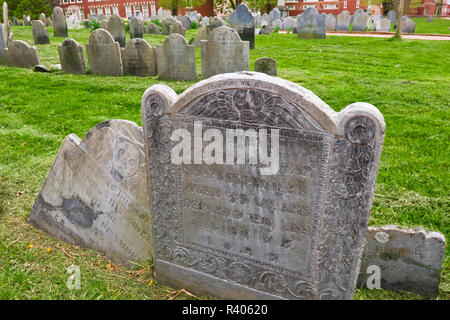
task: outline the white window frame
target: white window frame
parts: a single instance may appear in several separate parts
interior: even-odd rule
[[[149,13],[149,6],[146,4],[142,4],[142,13],[145,17],[145,15],[150,16]]]
[[[347,7],[347,1],[345,0],[344,3],[344,4],[343,8],[346,9]]]
[[[116,5],[112,7],[113,9],[113,14],[115,15],[119,15],[119,9],[117,5]]]
[[[126,15],[127,18],[132,15],[132,11],[131,7],[132,9],[131,5],[125,5],[125,9]]]
[[[360,0],[356,0],[356,8],[359,8],[360,6]]]
[[[138,4],[136,4],[132,6],[134,11],[134,13],[135,15],[140,12],[141,12],[140,9],[140,5]],[[136,9],[137,7],[137,11]]]
[[[305,10],[309,8],[313,8],[314,7],[315,9],[316,5],[303,5],[303,9]]]

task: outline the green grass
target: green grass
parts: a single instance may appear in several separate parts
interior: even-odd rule
[[[67,74],[60,71],[51,74],[37,73],[30,70],[0,66],[0,299],[164,299],[175,290],[155,283],[149,285],[152,275],[152,261],[147,262],[130,270],[117,266],[107,268],[109,261],[98,253],[61,242],[30,226],[27,217],[61,142],[66,135],[74,133],[81,137],[92,127],[101,121],[117,118],[130,120],[140,124],[140,99],[146,88],[157,83],[166,83],[179,94],[194,83],[161,81],[154,77],[107,77]],[[368,102],[378,107],[385,117],[387,129],[370,225],[394,224],[405,226],[420,226],[441,232],[450,240],[449,197],[449,104],[450,80],[448,75],[450,56],[450,42],[410,40],[396,41],[380,38],[340,37],[335,36],[319,40],[298,40],[294,34],[273,34],[256,36],[256,49],[251,51],[251,70],[255,60],[265,55],[278,61],[279,76],[310,89],[337,111],[356,101]],[[372,290],[356,290],[355,299],[417,299],[414,294]],[[62,39],[51,38],[51,44],[37,46],[42,62],[47,65],[59,63],[57,48]],[[66,267],[73,264],[80,266],[82,278],[82,289],[70,291],[66,287]],[[448,245],[442,275],[439,299],[450,299],[450,262]],[[13,27],[14,38],[32,43],[31,27]],[[85,46],[89,35],[87,30],[70,31],[69,35]],[[153,45],[163,42],[165,36],[145,35],[145,39]],[[200,52],[197,48],[197,70],[200,75]],[[194,37],[197,30],[187,32],[187,39]],[[192,298],[184,293],[176,298]]]
[[[416,18],[412,18],[412,19],[416,24],[415,32],[418,33],[422,33],[443,34],[450,34],[450,20],[446,19],[443,19],[435,17],[433,22],[427,22],[427,18],[418,17]]]

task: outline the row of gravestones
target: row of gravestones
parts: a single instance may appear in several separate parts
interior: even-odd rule
[[[338,113],[333,110],[311,91],[288,81],[253,72],[241,72],[218,75],[198,83],[179,96],[166,85],[156,85],[146,90],[142,98],[142,128],[127,120],[112,120],[101,123],[90,130],[81,141],[74,133],[65,138],[45,179],[28,220],[36,227],[67,242],[98,250],[114,261],[128,266],[153,258],[156,279],[159,283],[221,298],[246,299],[351,299],[357,283],[364,284],[377,266],[383,289],[409,290],[431,298],[437,295],[446,239],[439,233],[393,227],[367,228],[385,133],[384,119],[378,109],[366,103],[354,103]],[[245,135],[259,145],[259,161],[250,162],[250,144],[245,144]],[[263,171],[273,164],[278,168],[270,174]],[[269,139],[271,158],[266,154]]]

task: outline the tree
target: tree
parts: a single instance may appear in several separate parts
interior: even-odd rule
[[[277,6],[278,0],[252,0],[248,2],[249,7],[254,10],[260,11],[262,13],[269,13],[273,8]]]
[[[19,1],[7,1],[8,5],[9,15],[13,15],[20,18],[24,15],[30,15],[30,19],[38,19],[40,14],[43,13],[47,16],[51,16],[52,10],[50,0],[21,0]],[[10,2],[12,4],[10,7]]]
[[[205,3],[206,0],[159,0],[158,3],[162,8],[166,9],[171,10],[172,15],[175,16],[178,14],[178,9],[183,9],[187,7],[195,7],[200,6]]]

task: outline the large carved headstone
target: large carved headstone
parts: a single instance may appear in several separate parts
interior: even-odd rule
[[[42,21],[38,20],[33,20],[32,23],[32,31],[34,39],[34,43],[37,45],[45,44],[49,44],[50,42],[48,31]]]
[[[78,44],[77,40],[71,39],[65,39],[59,47],[58,45],[58,51],[62,70],[66,72],[77,74],[85,74],[86,70],[85,55],[83,46]]]
[[[62,240],[99,251],[115,262],[130,266],[132,262],[142,261],[151,258],[150,212],[148,204],[142,130],[134,123],[124,120],[111,120],[99,124],[88,132],[82,141],[73,133],[64,139],[43,184],[28,220],[36,227]]]
[[[123,76],[123,69],[119,43],[114,41],[114,39],[110,33],[103,29],[96,29],[89,35],[89,41],[86,46],[90,69],[90,73],[94,74],[110,76]]]
[[[304,39],[308,39],[325,38],[326,36],[326,14],[319,14],[317,8],[307,8],[302,14],[297,17],[297,30],[298,38]]]
[[[135,38],[128,42],[124,49],[122,51],[122,58],[124,73],[125,75],[148,76],[154,76],[157,74],[156,69],[156,59],[155,48],[152,48],[150,44],[144,39]]]
[[[126,41],[126,35],[124,22],[122,20],[118,15],[112,15],[109,19],[107,23],[107,28],[108,32],[110,32],[113,37],[115,41],[119,43],[121,47],[125,47]]]
[[[208,40],[201,40],[201,47],[202,73],[202,78],[205,79],[217,74],[239,71],[249,70],[249,61],[250,57],[249,48],[249,41],[241,41],[241,40],[238,34],[235,30],[228,27],[221,27],[216,29],[208,36]]]
[[[66,18],[63,11],[60,7],[55,7],[53,10],[53,21],[54,37],[67,37],[68,35]]]
[[[40,60],[38,55],[37,48],[29,46],[26,42],[19,40],[15,40],[10,42],[8,46],[7,54],[8,64],[12,66],[24,68],[30,68],[40,64]]]
[[[237,7],[235,11],[230,15],[229,21],[231,28],[237,31],[242,41],[250,41],[250,49],[254,49],[255,45],[255,23],[254,18],[248,8],[246,4],[241,3]]]
[[[337,113],[310,91],[291,82],[259,73],[243,72],[218,75],[193,86],[178,97],[172,89],[163,85],[155,85],[146,91],[142,100],[142,120],[144,132],[152,217],[152,237],[154,252],[155,279],[160,283],[226,299],[351,299],[355,289],[370,213],[385,130],[384,120],[378,109],[366,103],[354,103]]]

